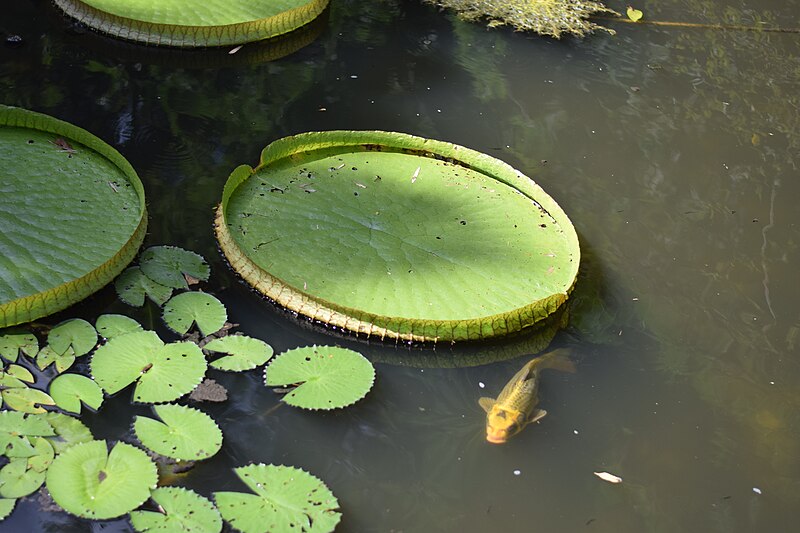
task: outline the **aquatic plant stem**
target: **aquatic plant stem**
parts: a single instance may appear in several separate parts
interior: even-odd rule
[[[769,27],[734,25],[706,23],[694,23],[674,21],[665,21],[643,20],[634,21],[626,18],[618,17],[593,17],[604,20],[632,24],[645,24],[658,26],[707,29],[743,31],[783,33],[800,33],[800,28],[791,28]]]

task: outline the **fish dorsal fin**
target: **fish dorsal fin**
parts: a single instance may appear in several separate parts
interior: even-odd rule
[[[530,416],[528,419],[527,424],[533,423],[538,421],[545,417],[547,415],[547,411],[543,409],[536,409]]]
[[[495,404],[497,400],[487,397],[481,397],[478,402],[482,409],[488,413]]]

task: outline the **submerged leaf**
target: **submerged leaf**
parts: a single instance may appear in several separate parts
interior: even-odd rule
[[[179,334],[186,334],[194,322],[205,337],[217,331],[223,327],[227,320],[227,313],[223,304],[216,298],[210,294],[201,292],[187,292],[176,295],[165,304],[163,314],[164,320],[168,327]]]
[[[146,501],[157,480],[156,466],[143,451],[124,443],[117,443],[109,453],[105,441],[93,441],[74,445],[56,457],[46,475],[47,488],[54,501],[68,512],[81,517],[100,520],[113,518],[126,514]]]
[[[0,470],[0,497],[11,499],[24,497],[36,491],[41,486],[45,479],[45,473],[28,467],[28,460],[24,458],[19,459],[13,459]]]
[[[211,417],[199,410],[184,406],[168,404],[154,407],[155,414],[160,418],[161,422],[147,417],[137,416],[134,425],[134,430],[141,443],[154,452],[160,455],[180,460],[200,460],[208,458],[216,454],[221,447],[223,436],[219,428]]]
[[[15,362],[20,352],[32,357],[37,353],[39,348],[38,341],[34,335],[26,330],[18,328],[10,328],[0,332],[0,356],[5,359],[11,362]]]
[[[64,355],[70,347],[76,357],[86,354],[93,349],[97,342],[97,333],[93,326],[85,320],[76,318],[64,321],[52,328],[48,335],[48,344],[57,355]]]
[[[224,353],[230,355],[216,359],[210,363],[210,366],[219,370],[234,371],[241,371],[250,370],[265,363],[274,353],[272,347],[261,340],[242,335],[231,335],[213,340],[203,347],[208,351]]]
[[[142,254],[139,261],[142,272],[152,280],[162,285],[177,289],[188,288],[188,284],[184,274],[206,282],[210,274],[210,269],[203,257],[193,252],[172,246],[156,246],[147,249]]]
[[[81,402],[85,403],[89,407],[94,410],[98,410],[103,401],[103,393],[99,385],[89,378],[85,376],[77,374],[63,374],[51,381],[49,391],[51,396],[60,409],[78,414],[81,412]]]
[[[142,326],[135,320],[124,315],[114,314],[103,314],[96,321],[96,328],[98,332],[103,338],[107,339],[129,333],[143,330]]]
[[[363,398],[373,385],[375,374],[372,364],[360,354],[354,351],[338,347],[326,346],[314,346],[290,350],[276,357],[266,369],[266,385],[276,387],[300,384],[284,397],[285,402],[294,406],[310,409],[330,409],[348,406]]]
[[[627,6],[626,14],[631,21],[636,22],[642,18],[643,14],[641,10],[636,9],[631,6]]]
[[[163,512],[143,511],[135,511],[130,513],[131,524],[139,532],[186,533],[219,533],[222,528],[222,522],[219,512],[209,500],[188,489],[177,487],[161,487],[152,491],[151,497]]]
[[[286,466],[257,464],[234,469],[236,473],[254,494],[231,492],[216,492],[214,497],[221,515],[231,526],[244,533],[261,533],[267,531],[311,531],[323,533],[333,531],[341,518],[341,514],[337,510],[339,506],[337,499],[321,480],[302,470]]]
[[[160,284],[154,281],[144,274],[139,267],[129,267],[115,280],[114,285],[120,300],[129,305],[136,307],[141,307],[144,303],[146,296],[159,305],[162,305],[168,301],[172,294],[172,288]]]

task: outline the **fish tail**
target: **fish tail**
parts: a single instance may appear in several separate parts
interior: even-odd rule
[[[577,369],[574,362],[568,355],[567,350],[560,348],[558,348],[534,359],[530,362],[531,368],[546,369],[552,369],[564,372],[575,373]]]

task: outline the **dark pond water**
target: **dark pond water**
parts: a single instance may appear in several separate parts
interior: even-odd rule
[[[23,36],[22,47],[0,47],[0,101],[44,112],[84,127],[120,150],[139,172],[149,196],[150,230],[146,244],[174,244],[202,253],[213,266],[212,286],[243,333],[269,341],[278,351],[306,344],[337,342],[358,349],[376,361],[377,385],[363,402],[337,413],[309,413],[278,405],[277,396],[260,384],[260,375],[214,375],[233,392],[227,403],[206,408],[221,424],[227,440],[222,452],[187,476],[182,483],[204,494],[239,487],[230,468],[259,461],[299,466],[322,478],[342,502],[341,532],[494,531],[720,532],[796,530],[800,498],[800,209],[800,35],[609,23],[619,34],[557,41],[462,22],[416,1],[334,0],[326,15],[307,32],[271,46],[248,45],[237,54],[161,51],[120,43],[73,26],[46,0],[4,2],[0,31]],[[275,309],[240,284],[222,262],[211,233],[212,208],[230,171],[240,163],[255,163],[262,146],[287,134],[324,129],[395,130],[458,143],[499,157],[536,179],[568,212],[582,239],[583,261],[568,328],[557,334],[552,345],[570,351],[579,371],[544,374],[542,402],[550,415],[502,447],[485,443],[479,396],[496,393],[528,357],[477,364],[526,352],[524,343],[484,349],[424,351],[367,344],[312,330]],[[800,27],[798,0],[671,1],[638,5],[650,20]],[[31,497],[0,525],[3,531],[128,531],[125,521],[93,524],[44,510]],[[133,415],[147,410],[118,397],[86,421],[99,439],[127,439]],[[129,311],[107,288],[84,304],[52,319]],[[611,486],[591,474],[609,470],[625,481]],[[153,309],[133,315],[152,325]]]

